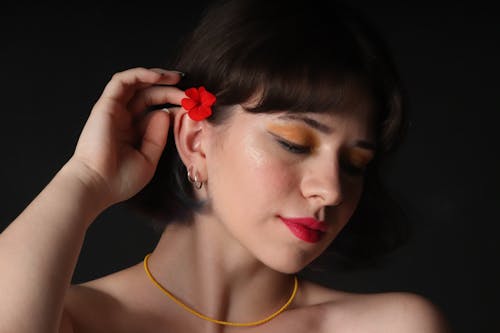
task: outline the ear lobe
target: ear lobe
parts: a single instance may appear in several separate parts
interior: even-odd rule
[[[205,154],[202,142],[204,138],[203,122],[190,119],[186,112],[180,112],[176,114],[174,121],[174,129],[173,127],[175,141],[178,153],[185,166],[189,167],[192,166],[199,172],[202,179],[205,179]]]

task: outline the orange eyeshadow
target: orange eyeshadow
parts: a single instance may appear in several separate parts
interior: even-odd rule
[[[270,132],[279,136],[286,140],[299,145],[308,146],[313,148],[317,146],[318,142],[317,136],[310,130],[304,126],[300,125],[290,124],[270,124],[266,127]]]
[[[354,148],[354,149],[348,152],[349,161],[359,167],[365,166],[366,165],[370,162],[373,157],[373,153],[366,152],[361,149]]]

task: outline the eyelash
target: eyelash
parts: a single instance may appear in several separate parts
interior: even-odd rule
[[[359,168],[352,165],[344,164],[344,168],[346,171],[348,173],[353,176],[357,176],[360,177],[364,176],[365,172],[366,172],[366,168]]]
[[[311,152],[311,147],[300,145],[295,144],[281,139],[278,139],[278,141],[282,146],[284,149],[294,154],[306,154]]]
[[[277,139],[278,143],[287,151],[293,154],[302,155],[307,154],[311,152],[311,147],[300,145],[298,145],[282,139]],[[366,168],[360,168],[350,165],[346,163],[342,163],[343,168],[345,169],[347,173],[353,176],[357,177],[361,177],[366,173]]]

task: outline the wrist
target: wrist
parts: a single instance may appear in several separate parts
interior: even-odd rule
[[[59,172],[56,177],[60,178],[67,186],[71,186],[72,190],[79,195],[80,199],[89,211],[94,217],[113,204],[111,197],[112,197],[110,188],[102,176],[101,176],[84,163],[73,159],[70,159],[62,168]]]

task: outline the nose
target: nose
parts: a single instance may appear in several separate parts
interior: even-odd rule
[[[338,162],[332,163],[330,160],[329,163],[316,164],[309,169],[305,171],[301,183],[301,190],[304,197],[309,200],[315,201],[315,204],[322,206],[339,206],[343,201],[343,192],[340,174],[340,167]]]

